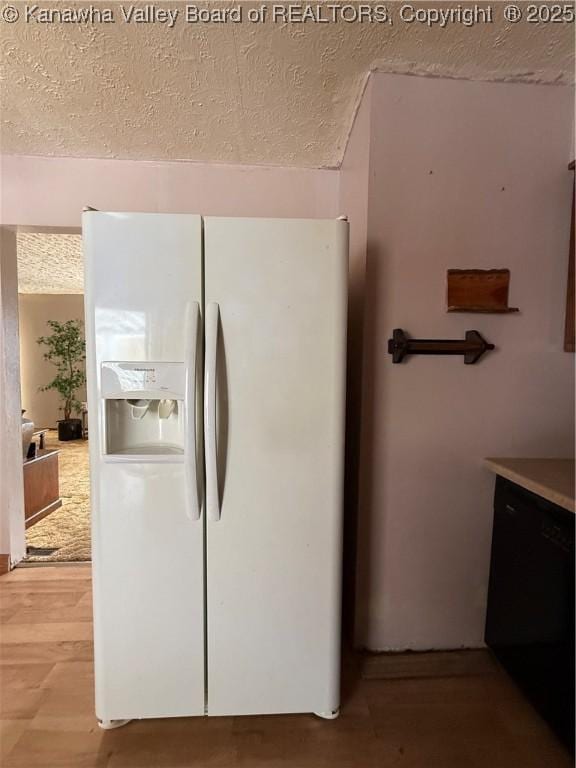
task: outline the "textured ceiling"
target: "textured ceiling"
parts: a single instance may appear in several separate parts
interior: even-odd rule
[[[78,294],[83,293],[83,272],[81,235],[67,234],[51,234],[18,232],[17,237],[18,287],[20,293]]]
[[[242,6],[243,23],[186,23],[184,3],[157,3],[156,8],[179,9],[180,15],[172,29],[158,22],[137,24],[123,22],[119,3],[91,3],[115,11],[114,24],[44,23],[24,20],[25,5],[17,2],[22,17],[15,24],[2,23],[1,44],[3,58],[1,137],[3,152],[12,153],[84,157],[185,160],[336,168],[340,163],[362,85],[369,69],[484,79],[516,79],[546,82],[569,81],[573,73],[574,29],[570,24],[509,24],[501,18],[503,3],[493,2],[495,22],[471,27],[451,23],[445,28],[403,23],[397,17],[399,4],[391,2],[394,24],[362,23],[273,23],[270,13],[265,23],[247,22],[248,9],[261,6],[261,2],[217,2],[196,4],[213,9]],[[51,2],[48,7],[88,7],[87,3]],[[441,3],[443,8],[456,7],[459,3]],[[413,3],[426,8],[436,3]]]

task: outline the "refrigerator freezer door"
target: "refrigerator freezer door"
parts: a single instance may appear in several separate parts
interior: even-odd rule
[[[184,407],[198,408],[198,403],[188,402],[195,391],[201,403],[202,388],[198,310],[202,300],[201,218],[197,216],[87,212],[83,218],[86,296],[85,295],[92,501],[96,696],[96,715],[102,720],[191,715],[204,713],[204,645],[203,522],[189,503],[190,475],[185,466],[196,445],[200,478],[202,474],[200,431],[195,440],[185,435],[184,454],[158,462],[139,461],[137,455],[122,463],[107,462],[103,442],[104,404],[119,402],[104,399],[101,384],[102,363],[109,361],[135,362],[148,375],[155,364],[172,363],[186,366],[187,377],[189,361],[197,357],[196,386],[187,378]],[[160,421],[159,402],[142,418],[156,418],[158,434],[164,434],[180,412],[181,399],[171,416]],[[186,425],[195,422],[187,412]]]
[[[345,360],[348,224],[340,221],[205,218],[205,302],[219,305],[216,364],[217,415],[216,430],[219,513],[207,521],[207,617],[208,711],[209,715],[334,711],[339,705],[342,488],[344,433]],[[213,436],[205,434],[205,443],[210,444]]]

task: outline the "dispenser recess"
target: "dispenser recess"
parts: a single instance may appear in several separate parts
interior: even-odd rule
[[[103,446],[105,454],[111,458],[141,460],[154,458],[167,460],[183,457],[185,442],[185,386],[186,370],[183,363],[131,362],[108,362],[102,364],[102,387],[104,428],[105,438]]]

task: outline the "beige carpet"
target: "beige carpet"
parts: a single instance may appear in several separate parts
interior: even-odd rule
[[[50,430],[46,436],[46,447],[59,449],[59,471],[60,493],[63,505],[27,530],[26,535],[26,545],[38,548],[58,548],[52,555],[29,555],[25,562],[87,561],[91,560],[90,531],[90,499],[88,441],[83,440],[58,442],[56,430]]]

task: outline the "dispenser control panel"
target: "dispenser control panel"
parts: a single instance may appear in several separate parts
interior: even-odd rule
[[[178,399],[184,399],[186,370],[184,363],[148,362],[106,362],[102,364],[101,388],[102,396],[106,398],[124,398],[134,395],[142,396],[144,392],[157,393],[167,398]]]

